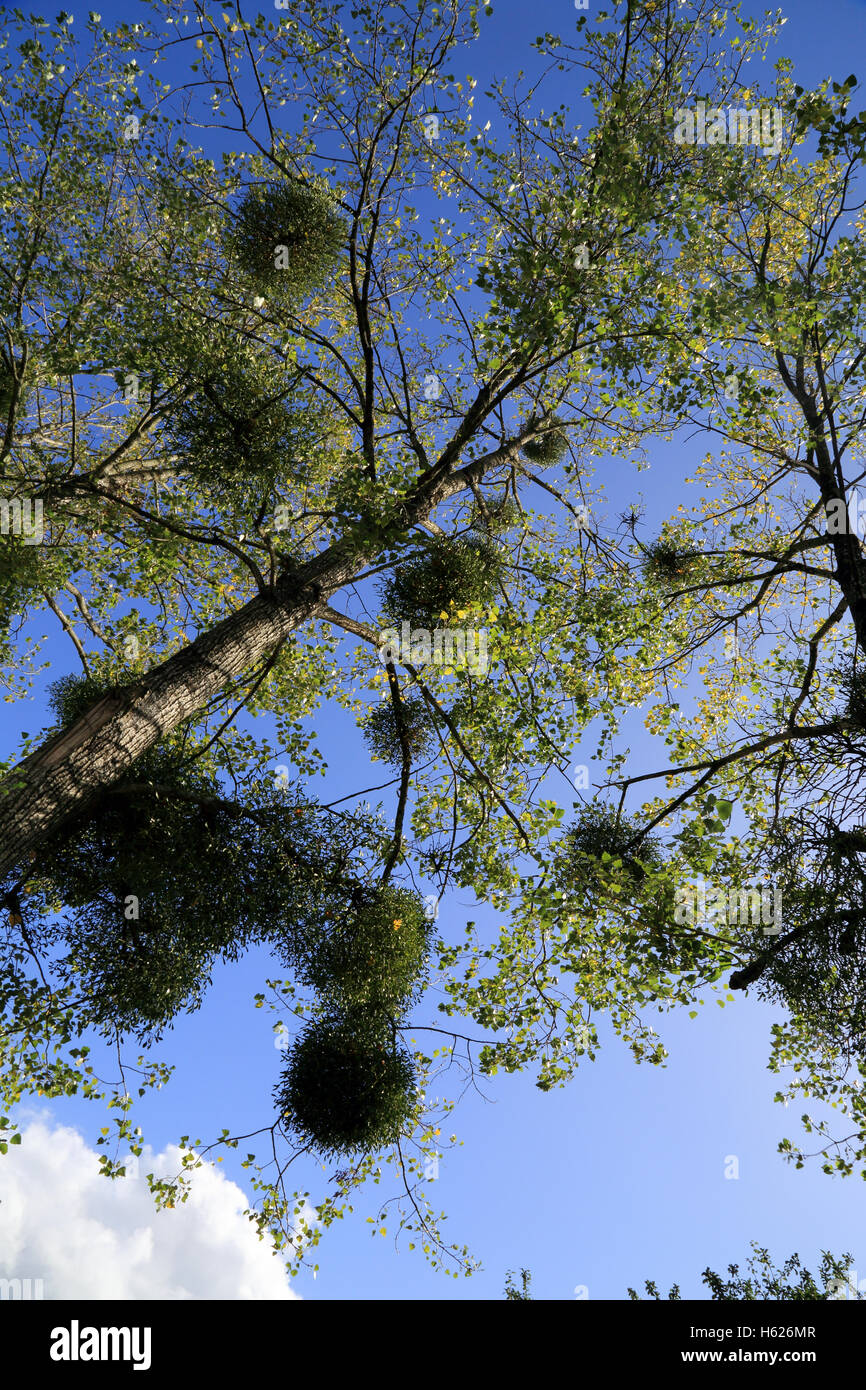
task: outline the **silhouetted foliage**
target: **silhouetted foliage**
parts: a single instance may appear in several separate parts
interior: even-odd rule
[[[708,1268],[703,1272],[702,1281],[709,1288],[712,1301],[825,1301],[842,1299],[861,1300],[865,1297],[849,1281],[848,1274],[854,1258],[848,1253],[838,1259],[826,1251],[822,1253],[819,1271],[820,1284],[794,1253],[780,1268],[774,1267],[767,1250],[752,1242],[753,1253],[747,1261],[747,1274],[740,1274],[739,1265],[729,1264],[727,1279]],[[646,1297],[659,1301],[663,1299],[654,1281],[649,1280],[645,1282]],[[681,1299],[680,1286],[673,1285],[666,1297],[667,1301]],[[639,1302],[641,1297],[634,1289],[628,1288],[629,1298]]]
[[[839,826],[828,813],[822,816],[811,809],[779,820],[767,840],[762,862],[764,879],[779,893],[783,911],[782,931],[755,941],[748,928],[729,929],[731,935],[739,936],[752,959],[730,976],[730,988],[743,989],[753,985],[765,999],[781,1002],[829,1043],[861,1056],[866,1048],[866,834],[859,826]]]
[[[531,1283],[531,1273],[524,1268],[520,1273],[521,1283],[519,1287],[515,1282],[513,1272],[509,1271],[506,1275],[505,1294],[505,1299],[512,1301],[531,1301],[530,1287]]]
[[[845,700],[844,713],[858,728],[866,730],[866,670],[853,664],[842,673],[841,680]]]

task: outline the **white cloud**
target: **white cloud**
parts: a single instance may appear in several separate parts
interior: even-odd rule
[[[63,1126],[50,1127],[40,1120],[27,1125],[20,1145],[0,1158],[0,1277],[43,1280],[45,1299],[232,1299],[283,1300],[296,1299],[283,1264],[243,1214],[249,1203],[241,1188],[211,1164],[193,1173],[189,1199],[173,1210],[157,1212],[144,1173],[172,1176],[180,1169],[178,1150],[172,1147],[155,1156],[146,1149],[139,1162],[142,1176],[110,1181],[99,1173],[99,1156],[74,1129]]]

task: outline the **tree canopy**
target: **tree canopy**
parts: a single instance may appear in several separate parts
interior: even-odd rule
[[[28,733],[2,771],[1,1152],[20,1138],[15,1112],[25,1095],[108,1097],[117,1141],[141,1151],[129,1087],[100,1084],[91,1049],[160,1041],[180,1012],[200,1006],[215,966],[259,949],[288,972],[255,997],[294,1029],[282,1076],[260,1078],[267,1156],[252,1156],[258,1225],[296,1265],[387,1155],[403,1198],[399,1223],[436,1263],[470,1271],[470,1252],[446,1241],[423,1191],[422,1170],[442,1139],[424,1087],[443,1057],[487,1075],[531,1067],[541,1090],[565,1084],[597,1051],[602,1018],[642,1062],[664,1063],[656,1014],[747,989],[778,1004],[770,1067],[792,1073],[777,1099],[803,1096],[825,1108],[803,1122],[827,1171],[866,1173],[864,688],[866,560],[849,508],[862,473],[866,364],[860,291],[866,265],[859,185],[866,117],[849,112],[854,80],[804,92],[784,57],[761,88],[752,73],[782,23],[672,0],[635,0],[536,41],[533,73],[484,92],[498,132],[474,120],[477,81],[465,73],[485,20],[475,5],[293,1],[270,16],[157,0],[141,23],[27,19],[15,10],[0,53],[4,187],[0,199],[0,493],[0,657],[10,705],[47,686],[32,622],[51,619],[81,668],[52,686],[53,725]],[[651,444],[698,428],[714,448],[697,471],[702,497],[650,532],[636,504],[611,521],[593,466],[615,456],[645,464]],[[331,706],[350,712],[387,782],[374,806],[362,766],[356,794],[326,805],[313,788],[328,762],[313,727]],[[697,104],[784,114],[774,143],[674,140],[677,113]],[[284,1174],[310,1146],[343,1164],[308,1225]],[[454,888],[492,905],[499,934],[439,934],[435,904]],[[669,754],[659,767],[635,767],[621,729],[634,707]],[[579,78],[586,125],[545,99],[544,70]],[[230,1127],[212,1144],[190,1143],[178,1182],[152,1181],[158,1202],[174,1203],[192,1166],[236,1139]],[[588,737],[601,777],[576,800],[560,787]],[[165,1064],[140,1056],[141,1092],[168,1079]],[[801,1167],[808,1144],[784,1138],[781,1151]],[[837,1138],[826,1104],[850,1117]]]

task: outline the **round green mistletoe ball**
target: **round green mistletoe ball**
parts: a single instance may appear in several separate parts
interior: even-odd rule
[[[399,624],[407,620],[411,626],[431,631],[442,625],[462,625],[467,622],[459,613],[471,607],[483,606],[494,601],[504,566],[504,553],[491,537],[473,535],[468,537],[437,538],[400,563],[382,590],[383,605],[390,620]]]
[[[403,743],[400,736],[401,732],[393,702],[390,698],[371,708],[364,727],[364,736],[372,752],[383,761],[399,768],[403,761]],[[401,697],[400,712],[400,722],[413,761],[421,757],[436,745],[436,731],[432,714],[422,696]]]
[[[412,890],[383,885],[361,891],[354,904],[331,923],[324,923],[301,968],[302,978],[341,1011],[367,1012],[394,1015],[406,1006],[420,983],[427,955],[431,927],[421,897]]]
[[[232,247],[242,268],[259,287],[283,291],[295,300],[303,298],[324,282],[333,270],[345,236],[345,229],[328,192],[317,185],[306,185],[293,178],[255,185],[248,189],[238,209]]]
[[[376,1151],[397,1140],[412,1115],[415,1102],[415,1073],[410,1054],[391,1039],[386,1021],[333,1016],[310,1024],[291,1050],[276,1095],[278,1108],[289,1120],[295,1132],[324,1153],[346,1155],[362,1151]]]
[[[621,861],[621,873],[637,886],[642,883],[647,873],[662,868],[665,859],[657,841],[651,837],[643,838],[636,846],[633,842],[640,833],[640,827],[632,821],[619,817],[613,807],[597,804],[588,804],[582,808],[566,836],[566,876],[577,884],[598,884],[615,873],[611,860]],[[612,857],[606,861],[602,859],[604,853]]]
[[[564,422],[556,415],[551,415],[543,421],[535,416],[530,419],[529,424],[542,430],[536,438],[526,443],[523,447],[524,456],[533,462],[546,466],[552,465],[560,461],[568,451],[568,435],[562,427]]]
[[[686,550],[669,538],[663,537],[647,548],[645,552],[644,563],[647,576],[663,587],[684,582],[693,566],[697,556],[695,552]]]

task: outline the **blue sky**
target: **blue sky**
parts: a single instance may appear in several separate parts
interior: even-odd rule
[[[811,1165],[798,1173],[775,1153],[781,1135],[799,1136],[797,1115],[771,1102],[779,1081],[766,1070],[772,1009],[742,998],[719,1010],[710,995],[695,1021],[678,1012],[655,1022],[670,1053],[666,1068],[642,1067],[613,1039],[565,1090],[542,1094],[527,1075],[490,1078],[464,1096],[451,1122],[463,1144],[444,1156],[430,1198],[449,1215],[444,1227],[453,1241],[466,1242],[485,1268],[468,1281],[430,1271],[419,1252],[395,1251],[392,1235],[374,1237],[364,1218],[376,1214],[376,1188],[358,1197],[355,1216],[327,1233],[318,1253],[319,1277],[301,1272],[293,1286],[304,1298],[389,1299],[500,1298],[506,1269],[530,1268],[535,1298],[570,1299],[584,1289],[590,1299],[620,1299],[647,1277],[681,1284],[684,1296],[703,1296],[700,1271],[744,1261],[753,1238],[781,1259],[796,1250],[813,1266],[821,1249],[852,1252],[866,1280],[863,1186],[859,1179],[831,1179]],[[138,1118],[154,1151],[182,1135],[212,1136],[227,1124],[238,1134],[270,1122],[270,1094],[282,1060],[273,1043],[272,1016],[252,1008],[252,995],[262,986],[261,960],[249,959],[216,975],[213,991],[201,1013],[183,1018],[157,1053],[177,1065],[169,1087],[142,1100]],[[829,74],[841,81],[855,65],[866,30],[863,4],[829,0],[821,7],[793,0],[779,49],[794,59],[797,80],[806,87]],[[508,75],[530,61],[528,42],[542,30],[566,31],[575,15],[570,0],[498,0],[470,66],[482,89],[488,74]],[[643,493],[652,523],[690,499],[680,482],[705,451],[700,439],[650,452],[651,470],[640,475],[625,463],[612,464],[607,486],[618,510]],[[331,708],[315,724],[330,769],[318,795],[330,800],[358,789],[363,747],[350,714]],[[31,1112],[52,1124],[75,1127],[89,1145],[103,1119],[97,1107],[71,1100]],[[438,925],[447,940],[460,935],[468,917],[492,927],[493,917],[457,891],[443,901]],[[36,728],[35,714],[6,706],[0,757],[14,752],[20,727]],[[0,1191],[31,1162],[26,1144],[0,1163]],[[54,664],[45,681],[75,668],[71,651],[52,636],[46,649]],[[327,1190],[326,1172],[309,1160],[296,1179],[315,1197]],[[134,19],[134,4],[100,6],[104,19]],[[638,762],[649,754],[637,715],[632,746]],[[59,1222],[53,1236],[59,1246],[82,1238]],[[243,1187],[244,1173],[230,1156],[226,1173]],[[367,783],[384,780],[375,764]],[[725,1177],[734,1157],[740,1176]],[[36,715],[45,711],[38,686]],[[391,1196],[386,1177],[379,1197]]]

